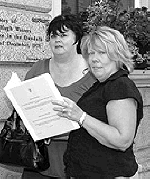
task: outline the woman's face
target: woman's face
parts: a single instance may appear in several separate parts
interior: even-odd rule
[[[76,50],[76,44],[74,44],[74,43],[76,39],[75,33],[71,30],[66,28],[64,29],[67,30],[62,33],[58,31],[56,35],[52,34],[50,34],[50,43],[51,49],[54,55],[55,54],[61,55],[61,54],[73,52],[73,50]]]
[[[104,81],[108,78],[109,78],[111,74],[115,73],[118,69],[117,68],[116,62],[112,60],[110,60],[106,52],[102,51],[90,50],[89,55],[89,65],[92,72],[95,76],[100,82]]]

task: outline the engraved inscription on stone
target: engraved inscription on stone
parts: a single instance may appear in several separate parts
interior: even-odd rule
[[[1,5],[0,10],[0,61],[18,61],[16,62],[34,61],[45,58],[50,58],[51,54],[49,44],[50,43],[46,41],[46,31],[48,24],[51,20],[51,16],[47,13],[42,13],[29,11],[19,10],[19,9],[3,7]]]

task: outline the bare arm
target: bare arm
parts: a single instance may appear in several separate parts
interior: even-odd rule
[[[124,151],[132,144],[135,133],[136,125],[136,104],[135,100],[130,98],[131,99],[116,100],[110,101],[107,105],[106,107],[108,119],[108,125],[88,115],[85,120],[83,124],[83,127],[87,130],[89,134],[95,138],[102,144],[111,148],[118,149]]]
[[[133,98],[129,98],[127,99],[119,100],[115,100],[109,101],[106,107],[107,114],[108,120],[108,124],[105,123],[100,121],[95,118],[88,115],[86,117],[83,123],[83,127],[86,129],[89,134],[95,138],[102,144],[108,147],[124,151],[132,144],[134,138],[136,126],[136,102]],[[82,109],[77,106],[74,102],[66,98],[65,99],[66,102],[63,104],[62,102],[56,101],[52,103],[58,107],[54,107],[54,110],[58,111],[58,115],[65,117],[66,117],[71,120],[78,122],[83,113]]]

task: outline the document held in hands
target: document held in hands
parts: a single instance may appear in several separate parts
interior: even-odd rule
[[[51,102],[52,99],[64,100],[63,99],[60,93],[56,87],[49,73],[46,73],[34,78],[24,81],[21,82],[16,74],[17,73],[13,73],[11,78],[8,82],[4,89],[6,93],[6,94],[11,101],[14,107],[20,116],[25,126],[30,133],[34,141],[40,140],[42,139],[51,137],[66,133],[72,131],[70,130],[78,129],[79,127],[78,123],[75,122],[58,116],[56,111],[53,110],[53,105]]]

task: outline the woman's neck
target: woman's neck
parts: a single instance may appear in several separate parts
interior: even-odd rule
[[[85,61],[84,60],[80,54],[73,54],[75,55],[66,56],[68,57],[64,56],[59,56],[55,57],[55,55],[51,60],[51,66],[53,69],[51,70],[55,69],[58,71],[56,72],[64,73],[62,72],[66,73],[71,71],[75,71],[77,67],[78,68],[80,67],[80,63],[84,63],[81,61]]]
[[[62,58],[60,59],[52,58],[50,62],[50,67],[49,65],[51,75],[55,83],[60,86],[66,86],[70,85],[70,84],[75,82],[82,78],[84,76],[83,72],[88,66],[86,62],[80,54],[77,54],[72,57],[71,56],[68,58]]]
[[[54,62],[54,63],[59,65],[60,64],[70,63],[75,60],[76,60],[76,58],[80,55],[76,53],[78,52],[75,52],[71,51],[73,52],[62,54],[58,54],[54,55],[52,59]]]

